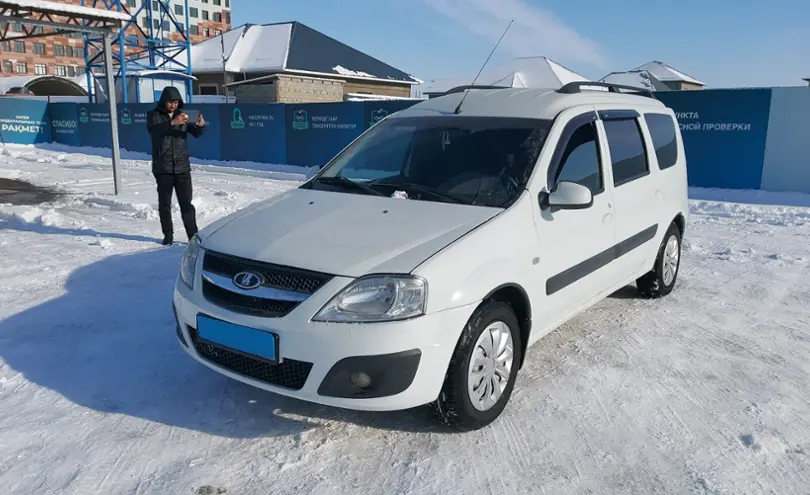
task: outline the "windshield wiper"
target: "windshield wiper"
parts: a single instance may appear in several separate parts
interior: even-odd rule
[[[384,194],[371,187],[361,183],[353,181],[347,178],[340,176],[336,176],[334,177],[320,177],[315,180],[318,182],[329,185],[337,185],[354,189],[358,191],[362,191],[369,195],[384,196]]]
[[[414,191],[431,195],[437,198],[460,204],[469,204],[466,200],[453,195],[442,192],[432,188],[411,183],[374,183],[374,186],[390,187],[407,191]]]

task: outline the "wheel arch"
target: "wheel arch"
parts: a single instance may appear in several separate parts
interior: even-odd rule
[[[483,299],[484,302],[491,301],[496,301],[503,302],[509,305],[515,313],[520,326],[521,348],[521,360],[519,364],[519,369],[522,368],[525,358],[532,327],[532,313],[531,302],[525,289],[520,285],[516,283],[506,283],[497,287],[488,293]]]

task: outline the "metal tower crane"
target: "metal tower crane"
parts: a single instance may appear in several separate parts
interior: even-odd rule
[[[114,65],[114,79],[121,82],[122,103],[129,103],[130,97],[127,86],[128,74],[141,74],[145,71],[161,70],[175,72],[191,76],[192,72],[189,32],[189,11],[188,0],[176,0],[172,3],[167,0],[82,0],[82,6],[104,9],[128,14],[130,18],[117,33],[112,45]],[[84,34],[84,41],[88,88],[93,88],[93,74],[106,74],[103,54],[104,46],[102,37],[92,34]],[[185,79],[186,92],[185,100],[190,101],[193,89],[190,77]],[[177,7],[182,7],[182,15],[176,11]]]

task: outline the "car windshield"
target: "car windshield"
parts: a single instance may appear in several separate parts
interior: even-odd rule
[[[429,201],[447,202],[494,207],[508,207],[523,191],[547,136],[551,121],[535,119],[451,116],[435,117],[410,117],[392,118],[382,121],[332,160],[317,177],[302,187],[358,194],[368,194]]]

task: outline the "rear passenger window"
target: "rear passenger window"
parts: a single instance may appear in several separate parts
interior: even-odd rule
[[[674,166],[678,158],[678,151],[676,139],[676,130],[674,121],[670,115],[662,114],[645,114],[644,118],[649,129],[659,167],[662,170]]]
[[[619,186],[647,175],[649,171],[644,145],[638,124],[636,119],[623,119],[619,120],[605,120],[604,124],[611,156],[614,181],[614,186]]]
[[[571,136],[566,146],[554,185],[562,181],[569,181],[588,187],[594,196],[603,191],[603,181],[598,150],[596,129],[593,123],[587,123],[578,128]]]

